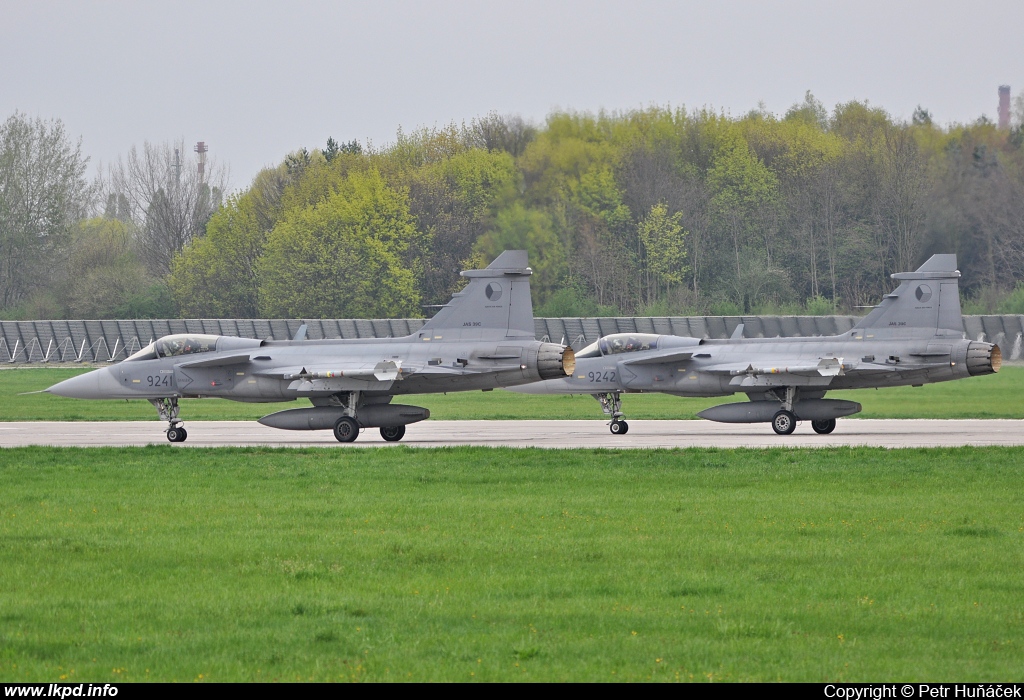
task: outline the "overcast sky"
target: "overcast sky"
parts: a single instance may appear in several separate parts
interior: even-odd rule
[[[232,186],[245,188],[261,167],[278,163],[290,150],[322,147],[328,137],[383,145],[394,140],[396,130],[466,121],[489,112],[516,113],[540,123],[551,110],[628,110],[651,105],[709,106],[737,116],[763,103],[780,114],[810,90],[831,109],[838,101],[865,99],[906,120],[920,103],[941,123],[973,121],[983,114],[995,118],[999,83],[1024,90],[1024,2],[877,1],[650,1],[386,2],[300,1],[190,2],[0,0],[0,120],[15,112],[63,120],[95,167],[146,141],[207,141],[211,156],[230,166]]]

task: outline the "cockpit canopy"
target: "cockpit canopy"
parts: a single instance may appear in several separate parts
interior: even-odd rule
[[[605,336],[589,345],[576,354],[577,359],[611,355],[657,349],[660,336],[655,334],[622,333]]]
[[[191,335],[183,334],[166,336],[156,341],[157,349],[161,357],[170,357],[205,352],[211,352],[216,350],[219,336],[211,335]]]
[[[200,334],[185,334],[165,335],[128,357],[125,361],[132,361],[153,360],[161,358],[183,356],[204,352],[245,350],[262,346],[265,341],[258,339],[247,338],[232,336],[223,336]]]
[[[128,357],[126,361],[132,361],[156,359],[160,357],[172,357],[190,354],[215,351],[220,336],[212,335],[188,334],[177,334],[163,337],[150,344]]]

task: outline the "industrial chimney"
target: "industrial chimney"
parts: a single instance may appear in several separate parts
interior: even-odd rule
[[[998,90],[999,95],[998,122],[999,129],[1006,130],[1010,128],[1010,85],[1001,85]]]
[[[200,182],[204,181],[206,158],[206,153],[208,152],[208,148],[205,142],[199,141],[193,150],[198,154],[198,174]],[[1008,92],[1009,88],[1007,88],[1007,105],[1008,103]]]

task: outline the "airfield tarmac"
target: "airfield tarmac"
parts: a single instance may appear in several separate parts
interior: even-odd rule
[[[188,440],[177,447],[265,446],[270,447],[378,447],[398,444],[416,447],[466,446],[563,448],[661,448],[706,447],[733,448],[865,446],[891,448],[1024,445],[1024,420],[883,420],[855,419],[841,420],[832,435],[815,435],[808,422],[801,423],[793,435],[777,436],[767,424],[724,424],[705,421],[631,420],[627,435],[613,436],[603,421],[591,420],[427,421],[410,425],[401,443],[386,443],[375,429],[365,429],[354,443],[340,444],[329,431],[283,431],[248,421],[186,421]],[[167,444],[162,423],[155,421],[122,421],[116,422],[20,422],[0,423],[0,447],[39,445],[93,447]]]

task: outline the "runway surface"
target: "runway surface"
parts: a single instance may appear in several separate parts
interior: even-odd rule
[[[1024,420],[841,420],[832,435],[816,435],[806,421],[790,436],[777,436],[767,424],[740,425],[693,421],[632,420],[627,435],[611,435],[605,422],[594,420],[538,421],[426,421],[408,426],[406,437],[399,443],[384,443],[377,429],[365,429],[354,443],[338,444],[331,431],[284,431],[263,426],[255,422],[231,421],[185,422],[189,440],[174,447],[266,446],[273,447],[380,447],[398,444],[419,447],[434,447],[464,445],[557,448],[800,447],[851,446],[863,445],[889,448],[1010,445],[1024,445]],[[165,424],[155,421],[125,422],[22,422],[0,423],[0,447],[39,445],[74,446],[141,446],[167,443],[164,433]]]

